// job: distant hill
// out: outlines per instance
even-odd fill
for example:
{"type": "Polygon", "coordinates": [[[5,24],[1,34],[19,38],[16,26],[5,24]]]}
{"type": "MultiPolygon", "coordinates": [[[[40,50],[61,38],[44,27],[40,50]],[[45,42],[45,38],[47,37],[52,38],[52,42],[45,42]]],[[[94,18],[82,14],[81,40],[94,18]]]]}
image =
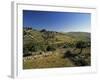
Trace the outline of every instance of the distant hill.
{"type": "Polygon", "coordinates": [[[91,34],[88,32],[69,32],[65,34],[67,35],[65,36],[68,36],[75,39],[80,40],[86,41],[90,41],[91,37],[91,34]]]}
{"type": "Polygon", "coordinates": [[[55,45],[59,46],[57,45],[71,44],[75,44],[76,41],[81,41],[90,42],[91,36],[91,34],[87,32],[69,32],[65,33],[53,31],[48,31],[44,29],[42,30],[37,30],[30,28],[26,29],[28,28],[24,28],[23,31],[23,44],[24,48],[28,47],[27,48],[30,49],[29,47],[32,47],[33,44],[39,45],[37,44],[41,45],[39,44],[47,46],[45,45],[51,45],[51,44],[55,45]]]}

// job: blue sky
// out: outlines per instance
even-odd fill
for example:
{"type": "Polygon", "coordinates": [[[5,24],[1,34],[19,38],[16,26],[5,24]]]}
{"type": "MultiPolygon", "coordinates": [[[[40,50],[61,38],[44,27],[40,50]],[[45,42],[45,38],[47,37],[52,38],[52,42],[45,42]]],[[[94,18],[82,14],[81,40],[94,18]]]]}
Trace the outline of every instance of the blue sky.
{"type": "Polygon", "coordinates": [[[27,10],[23,10],[23,26],[26,27],[33,27],[31,28],[39,30],[44,29],[52,31],[63,32],[90,32],[91,22],[91,14],[89,13],[83,13],[67,12],[59,12],[43,11],[39,11],[27,10]]]}

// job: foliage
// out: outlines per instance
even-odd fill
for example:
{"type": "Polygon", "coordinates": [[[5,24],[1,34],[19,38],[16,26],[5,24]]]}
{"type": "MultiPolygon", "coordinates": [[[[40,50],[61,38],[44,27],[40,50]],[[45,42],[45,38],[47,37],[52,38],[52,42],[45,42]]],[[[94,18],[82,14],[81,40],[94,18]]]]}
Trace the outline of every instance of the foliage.
{"type": "Polygon", "coordinates": [[[76,48],[79,48],[80,50],[81,51],[77,54],[81,54],[84,47],[85,48],[88,46],[87,43],[88,42],[80,41],[76,43],[76,48]]]}
{"type": "Polygon", "coordinates": [[[69,50],[65,52],[63,58],[72,57],[72,52],[69,50]]]}
{"type": "Polygon", "coordinates": [[[28,48],[26,47],[23,48],[23,52],[24,54],[23,55],[24,57],[29,56],[33,55],[31,54],[33,53],[30,53],[28,48]]]}
{"type": "Polygon", "coordinates": [[[46,29],[43,29],[39,32],[46,32],[46,29]]]}
{"type": "Polygon", "coordinates": [[[57,49],[53,46],[51,45],[47,46],[47,49],[45,50],[49,51],[53,51],[57,49]]]}
{"type": "Polygon", "coordinates": [[[85,48],[87,46],[85,42],[84,41],[80,41],[76,43],[76,48],[85,48]]]}

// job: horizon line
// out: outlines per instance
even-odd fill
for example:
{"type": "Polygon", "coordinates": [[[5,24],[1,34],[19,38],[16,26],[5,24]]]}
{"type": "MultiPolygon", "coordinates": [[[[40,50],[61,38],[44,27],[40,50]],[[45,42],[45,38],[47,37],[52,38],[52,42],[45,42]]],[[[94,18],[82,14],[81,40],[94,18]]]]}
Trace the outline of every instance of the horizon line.
{"type": "MultiPolygon", "coordinates": [[[[81,32],[88,33],[92,33],[89,31],[58,31],[45,29],[44,30],[49,31],[58,32],[64,33],[73,32],[81,32]]],[[[22,27],[25,28],[31,28],[35,30],[39,31],[43,30],[43,29],[36,29],[32,27],[22,27]]]]}

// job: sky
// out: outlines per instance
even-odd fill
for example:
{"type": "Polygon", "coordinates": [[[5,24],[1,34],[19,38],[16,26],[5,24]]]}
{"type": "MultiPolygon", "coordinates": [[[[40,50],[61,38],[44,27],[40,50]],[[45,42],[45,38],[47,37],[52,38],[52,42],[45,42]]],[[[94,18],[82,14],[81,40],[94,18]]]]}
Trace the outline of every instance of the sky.
{"type": "Polygon", "coordinates": [[[91,24],[91,14],[89,13],[81,13],[77,12],[79,13],[73,12],[60,12],[44,11],[39,11],[27,10],[23,10],[23,27],[32,27],[34,29],[40,30],[45,29],[50,31],[65,32],[90,32],[91,24]]]}

